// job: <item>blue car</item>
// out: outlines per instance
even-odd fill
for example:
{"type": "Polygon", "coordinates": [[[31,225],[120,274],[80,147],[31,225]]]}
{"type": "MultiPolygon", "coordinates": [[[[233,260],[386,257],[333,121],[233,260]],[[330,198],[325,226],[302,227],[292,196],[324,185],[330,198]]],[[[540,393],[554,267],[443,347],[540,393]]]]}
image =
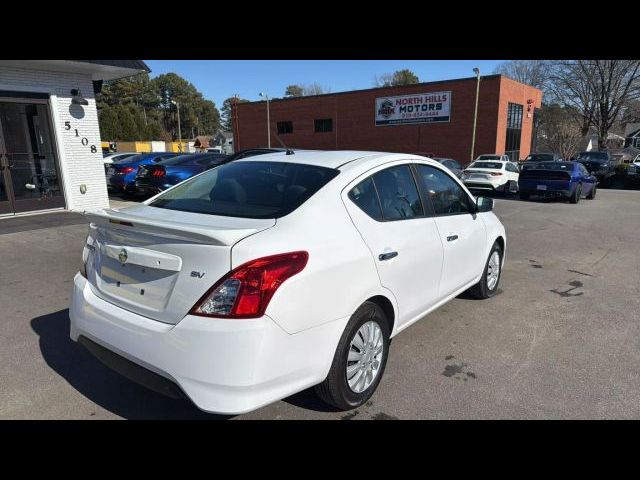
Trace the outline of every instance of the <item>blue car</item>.
{"type": "Polygon", "coordinates": [[[568,161],[549,161],[547,162],[536,162],[531,164],[523,163],[518,182],[520,198],[527,200],[531,195],[558,196],[568,199],[571,203],[578,203],[580,198],[584,196],[588,199],[594,199],[596,194],[597,180],[595,176],[591,175],[581,163],[568,161]]]}
{"type": "Polygon", "coordinates": [[[136,192],[145,195],[149,195],[158,193],[168,188],[199,173],[227,162],[230,156],[218,153],[198,153],[196,154],[181,155],[152,164],[140,166],[135,177],[135,184],[136,192]]]}
{"type": "Polygon", "coordinates": [[[132,156],[121,161],[112,163],[106,167],[106,171],[107,189],[111,192],[130,194],[135,193],[135,179],[139,166],[153,164],[179,155],[178,153],[158,152],[152,153],[145,153],[132,156]]]}

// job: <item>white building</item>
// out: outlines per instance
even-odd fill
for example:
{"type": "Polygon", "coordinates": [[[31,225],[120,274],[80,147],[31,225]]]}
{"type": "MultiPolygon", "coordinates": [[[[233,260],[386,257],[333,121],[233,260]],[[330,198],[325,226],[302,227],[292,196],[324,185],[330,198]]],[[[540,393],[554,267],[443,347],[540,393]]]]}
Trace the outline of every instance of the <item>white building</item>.
{"type": "Polygon", "coordinates": [[[54,209],[82,210],[109,206],[102,158],[101,141],[94,93],[99,92],[103,81],[129,76],[150,71],[144,62],[136,60],[41,60],[9,61],[0,60],[0,216],[11,216],[27,212],[54,209]]]}

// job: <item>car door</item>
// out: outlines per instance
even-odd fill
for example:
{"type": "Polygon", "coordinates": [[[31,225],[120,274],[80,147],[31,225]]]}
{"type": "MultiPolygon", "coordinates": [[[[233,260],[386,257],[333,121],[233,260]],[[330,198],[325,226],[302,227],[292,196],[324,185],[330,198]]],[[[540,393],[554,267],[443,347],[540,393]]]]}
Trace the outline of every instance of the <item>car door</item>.
{"type": "Polygon", "coordinates": [[[514,181],[514,182],[518,182],[519,178],[519,170],[516,164],[512,162],[507,162],[506,164],[506,168],[508,179],[514,181]]]}
{"type": "Polygon", "coordinates": [[[373,257],[382,286],[390,290],[396,298],[399,312],[396,324],[400,326],[414,319],[438,301],[439,287],[443,257],[443,249],[438,230],[432,217],[426,216],[410,165],[406,163],[378,169],[351,183],[344,191],[343,200],[352,219],[373,257]]]}
{"type": "Polygon", "coordinates": [[[443,170],[434,166],[418,163],[416,167],[420,186],[423,190],[423,196],[428,199],[443,248],[444,257],[439,292],[439,297],[444,298],[458,291],[463,287],[467,286],[480,275],[484,268],[485,262],[486,229],[483,221],[475,211],[473,206],[475,202],[452,176],[443,170]]]}
{"type": "Polygon", "coordinates": [[[582,194],[586,195],[590,194],[597,182],[596,177],[591,175],[585,167],[585,166],[581,164],[577,164],[578,168],[579,176],[583,186],[582,189],[582,194]]]}

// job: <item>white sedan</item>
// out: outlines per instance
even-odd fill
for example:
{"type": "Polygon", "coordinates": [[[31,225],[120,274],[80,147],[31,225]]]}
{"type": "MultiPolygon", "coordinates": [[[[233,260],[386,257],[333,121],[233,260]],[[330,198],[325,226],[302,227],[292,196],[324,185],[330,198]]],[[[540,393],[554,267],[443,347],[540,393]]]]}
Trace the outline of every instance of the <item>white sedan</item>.
{"type": "Polygon", "coordinates": [[[111,367],[147,387],[175,396],[187,396],[203,411],[232,414],[247,412],[313,386],[325,401],[341,409],[352,409],[366,402],[377,388],[385,369],[392,337],[466,290],[482,299],[496,294],[505,256],[506,237],[503,225],[492,212],[493,200],[481,197],[476,200],[448,169],[434,161],[416,155],[344,151],[288,151],[234,161],[193,177],[137,206],[87,213],[90,223],[79,274],[75,276],[70,311],[70,336],[111,367]]]}
{"type": "Polygon", "coordinates": [[[467,167],[462,173],[461,179],[468,188],[472,190],[482,190],[495,192],[512,193],[518,193],[519,170],[518,165],[512,162],[499,161],[495,160],[491,161],[485,160],[476,160],[467,167]]]}

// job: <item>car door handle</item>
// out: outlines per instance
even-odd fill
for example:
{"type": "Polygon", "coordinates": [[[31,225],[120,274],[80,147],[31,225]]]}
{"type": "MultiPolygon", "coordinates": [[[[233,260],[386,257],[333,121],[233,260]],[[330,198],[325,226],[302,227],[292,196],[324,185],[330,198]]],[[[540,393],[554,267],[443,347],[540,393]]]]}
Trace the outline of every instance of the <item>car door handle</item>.
{"type": "Polygon", "coordinates": [[[383,261],[391,259],[399,255],[397,251],[393,251],[391,252],[386,252],[381,254],[380,253],[378,257],[380,261],[383,261]]]}
{"type": "Polygon", "coordinates": [[[458,235],[454,235],[456,234],[447,236],[447,241],[450,242],[454,241],[458,239],[458,235]]]}

